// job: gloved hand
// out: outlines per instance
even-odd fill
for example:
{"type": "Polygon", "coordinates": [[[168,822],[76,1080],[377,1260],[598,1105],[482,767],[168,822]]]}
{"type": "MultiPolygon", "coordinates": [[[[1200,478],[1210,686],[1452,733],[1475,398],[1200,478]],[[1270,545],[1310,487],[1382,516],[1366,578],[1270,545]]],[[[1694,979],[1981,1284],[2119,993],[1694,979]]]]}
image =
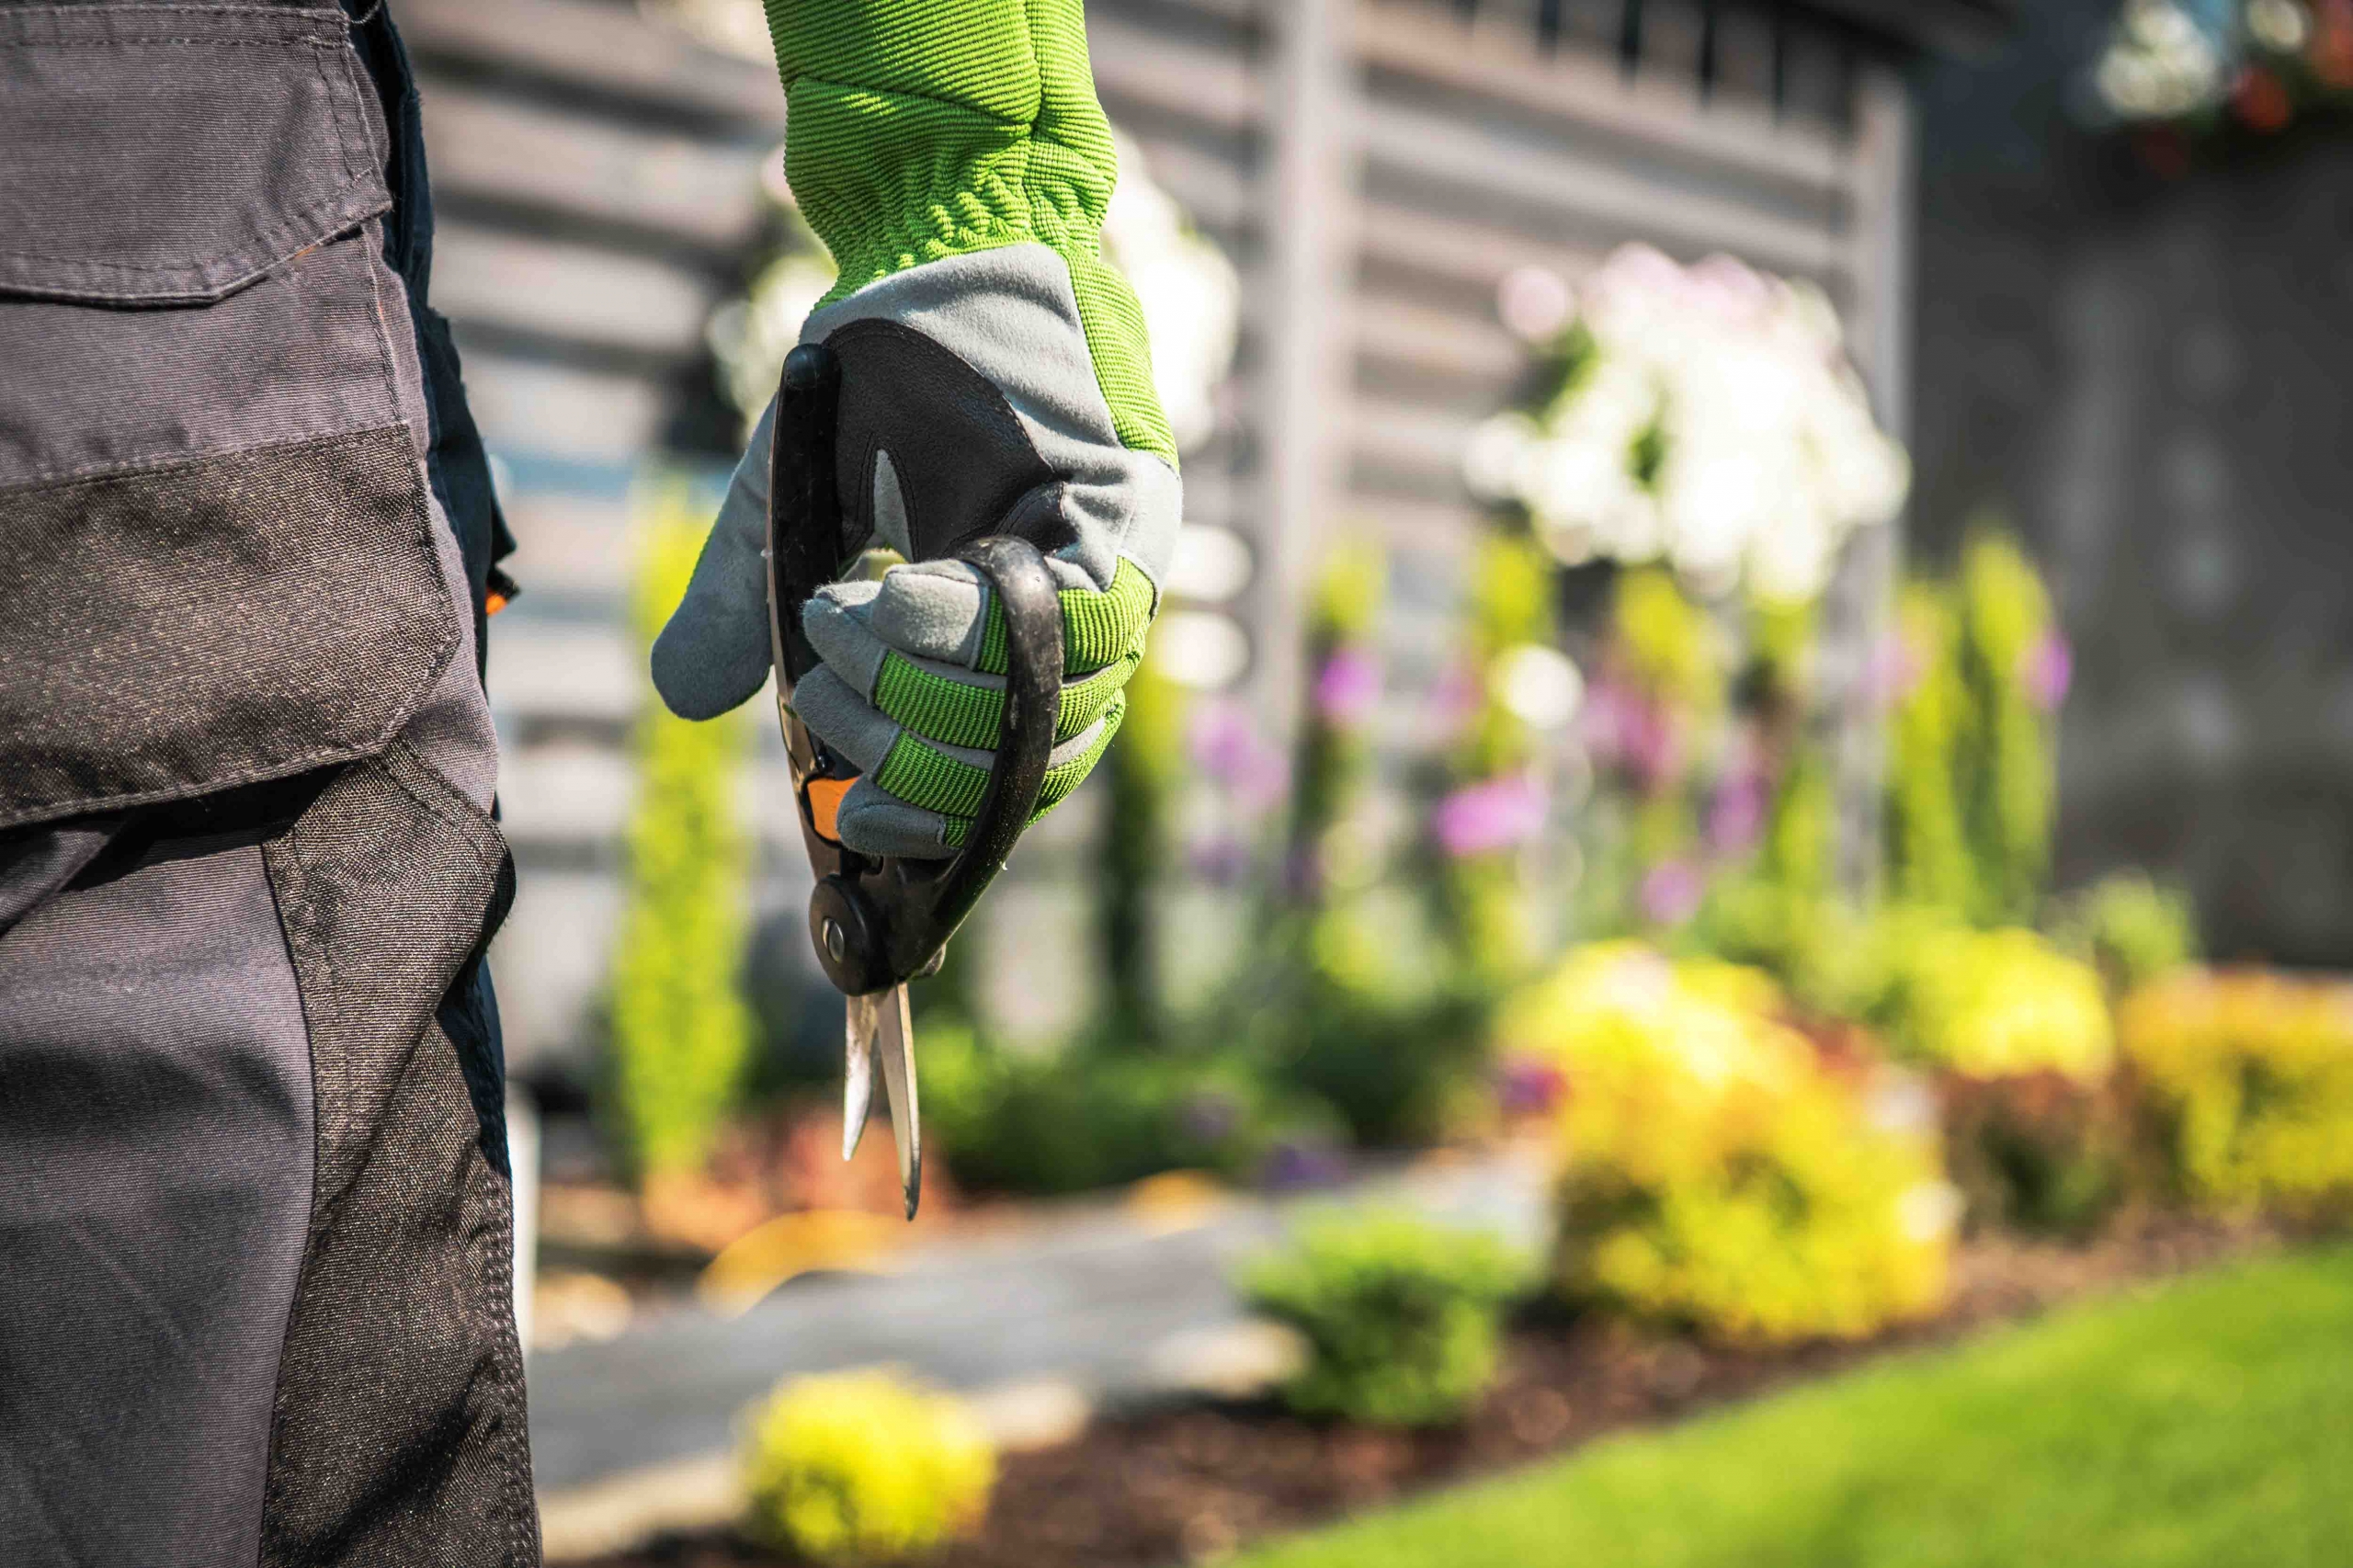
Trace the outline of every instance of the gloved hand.
{"type": "MultiPolygon", "coordinates": [[[[832,585],[805,607],[802,625],[824,663],[797,684],[791,706],[811,730],[861,771],[836,819],[842,843],[865,854],[940,858],[954,851],[981,800],[998,730],[1005,665],[1002,619],[975,572],[949,557],[966,542],[994,532],[1016,533],[1040,547],[1061,585],[1066,656],[1055,752],[1040,807],[1050,807],[1080,783],[1117,731],[1182,512],[1174,463],[1121,429],[1106,397],[1065,258],[1041,244],[1017,244],[930,261],[885,277],[811,314],[800,340],[828,344],[841,367],[836,474],[846,534],[904,557],[880,580],[832,585]]],[[[773,405],[756,428],[680,605],[653,649],[653,674],[663,700],[679,716],[703,720],[734,708],[759,690],[770,665],[764,556],[773,405]]],[[[1142,343],[1133,317],[1109,324],[1142,343]]]]}

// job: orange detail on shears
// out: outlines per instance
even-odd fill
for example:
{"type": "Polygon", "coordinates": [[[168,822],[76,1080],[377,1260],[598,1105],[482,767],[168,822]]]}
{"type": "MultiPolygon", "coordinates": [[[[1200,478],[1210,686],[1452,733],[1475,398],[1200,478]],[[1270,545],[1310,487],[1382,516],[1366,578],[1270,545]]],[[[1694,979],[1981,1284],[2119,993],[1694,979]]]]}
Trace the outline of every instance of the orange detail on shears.
{"type": "Polygon", "coordinates": [[[808,779],[805,789],[813,824],[820,835],[829,841],[838,843],[837,818],[843,798],[857,778],[835,778],[820,777],[808,779]]]}
{"type": "Polygon", "coordinates": [[[495,590],[491,590],[486,595],[484,608],[486,616],[494,616],[506,608],[509,602],[507,596],[495,590]]]}

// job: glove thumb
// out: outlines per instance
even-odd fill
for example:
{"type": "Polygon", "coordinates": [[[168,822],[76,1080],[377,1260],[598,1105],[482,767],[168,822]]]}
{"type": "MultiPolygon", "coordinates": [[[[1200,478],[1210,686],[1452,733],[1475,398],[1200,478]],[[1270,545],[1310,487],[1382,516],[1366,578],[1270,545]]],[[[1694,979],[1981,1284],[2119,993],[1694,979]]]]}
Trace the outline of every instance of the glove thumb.
{"type": "Polygon", "coordinates": [[[655,688],[668,709],[682,719],[709,720],[737,707],[758,691],[771,666],[765,550],[769,495],[769,464],[774,413],[773,403],[757,424],[699,558],[683,598],[654,643],[650,664],[655,688]]]}

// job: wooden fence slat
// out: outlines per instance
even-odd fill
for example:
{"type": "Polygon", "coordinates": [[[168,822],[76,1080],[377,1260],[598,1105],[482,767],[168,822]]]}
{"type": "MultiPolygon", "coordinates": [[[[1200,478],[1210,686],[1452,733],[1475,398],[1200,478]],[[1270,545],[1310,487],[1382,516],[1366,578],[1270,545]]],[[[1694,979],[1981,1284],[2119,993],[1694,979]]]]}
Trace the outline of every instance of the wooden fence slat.
{"type": "Polygon", "coordinates": [[[520,67],[539,74],[675,110],[708,115],[781,131],[785,111],[784,93],[774,71],[708,50],[679,34],[644,20],[634,8],[586,0],[392,0],[397,23],[414,49],[520,67]]]}
{"type": "Polygon", "coordinates": [[[1178,41],[1138,25],[1097,13],[1086,21],[1095,83],[1108,112],[1116,122],[1128,104],[1227,131],[1248,131],[1263,117],[1264,93],[1248,57],[1178,41]]]}
{"type": "Polygon", "coordinates": [[[1253,171],[1229,159],[1173,139],[1143,135],[1136,138],[1153,179],[1173,197],[1199,227],[1227,238],[1256,228],[1262,215],[1253,171]]]}
{"type": "Polygon", "coordinates": [[[703,327],[719,291],[711,279],[670,263],[460,222],[448,222],[438,232],[432,294],[437,306],[459,323],[478,323],[583,344],[683,359],[698,352],[703,327]]]}
{"type": "Polygon", "coordinates": [[[1460,476],[1461,455],[1478,421],[1472,417],[1361,395],[1355,400],[1347,430],[1348,445],[1358,455],[1377,455],[1385,465],[1400,469],[1417,468],[1432,474],[1460,476]]]}
{"type": "Polygon", "coordinates": [[[667,412],[665,390],[647,380],[516,358],[468,343],[463,322],[458,324],[469,403],[492,450],[524,450],[558,458],[620,465],[634,463],[654,449],[667,412]]]}
{"type": "Polygon", "coordinates": [[[502,832],[518,853],[542,844],[611,843],[624,832],[638,780],[628,756],[573,744],[530,748],[502,762],[502,832]]]}
{"type": "Polygon", "coordinates": [[[1607,253],[1600,248],[1559,244],[1375,199],[1367,203],[1363,233],[1364,255],[1437,278],[1492,290],[1506,274],[1523,266],[1544,266],[1572,283],[1599,265],[1607,253]]]}
{"type": "Polygon", "coordinates": [[[645,679],[625,630],[619,625],[563,624],[531,620],[518,616],[512,623],[502,624],[489,679],[489,697],[495,710],[519,717],[558,717],[624,723],[636,713],[645,679]]]}
{"type": "Polygon", "coordinates": [[[1467,501],[1447,502],[1400,496],[1358,494],[1350,499],[1349,516],[1359,520],[1359,526],[1394,548],[1452,556],[1476,540],[1484,530],[1484,517],[1478,507],[1467,501]]]}
{"type": "Polygon", "coordinates": [[[1353,312],[1354,339],[1359,358],[1378,358],[1423,372],[1450,379],[1492,382],[1499,389],[1523,369],[1528,362],[1527,350],[1493,320],[1399,301],[1368,290],[1353,312]]]}
{"type": "Polygon", "coordinates": [[[1778,272],[1819,275],[1840,272],[1849,260],[1849,248],[1829,225],[1672,187],[1602,161],[1555,153],[1486,126],[1393,105],[1374,104],[1361,116],[1365,152],[1376,173],[1383,166],[1487,199],[1491,210],[1596,233],[1607,243],[1642,238],[1684,253],[1724,250],[1778,272]]]}
{"type": "Polygon", "coordinates": [[[629,566],[629,506],[625,496],[592,497],[521,489],[519,493],[502,493],[503,509],[518,542],[512,570],[532,596],[561,595],[575,600],[602,600],[618,608],[622,603],[629,566]]]}
{"type": "Polygon", "coordinates": [[[1504,41],[1480,32],[1469,32],[1427,6],[1368,5],[1358,11],[1357,37],[1366,65],[1412,77],[1638,143],[1647,154],[1665,150],[1751,179],[1786,186],[1820,199],[1834,196],[1843,187],[1846,163],[1838,140],[1820,129],[1773,116],[1754,107],[1718,102],[1700,110],[1692,84],[1650,77],[1625,78],[1613,62],[1572,47],[1547,57],[1538,55],[1532,37],[1504,41]]]}
{"type": "Polygon", "coordinates": [[[1251,682],[1256,710],[1279,746],[1290,745],[1306,690],[1298,634],[1312,598],[1323,530],[1340,494],[1346,466],[1340,418],[1350,391],[1347,320],[1358,244],[1358,160],[1351,134],[1358,106],[1358,74],[1349,38],[1354,0],[1291,0],[1269,12],[1274,29],[1270,82],[1281,112],[1272,117],[1259,191],[1268,244],[1267,265],[1253,285],[1263,290],[1272,328],[1264,335],[1266,385],[1259,432],[1265,447],[1264,509],[1253,543],[1260,567],[1248,601],[1258,623],[1251,682]]]}
{"type": "Polygon", "coordinates": [[[628,125],[610,117],[552,109],[454,82],[435,81],[428,72],[421,83],[421,103],[430,165],[436,188],[678,236],[719,251],[741,247],[756,235],[761,210],[756,153],[752,149],[628,125]]]}

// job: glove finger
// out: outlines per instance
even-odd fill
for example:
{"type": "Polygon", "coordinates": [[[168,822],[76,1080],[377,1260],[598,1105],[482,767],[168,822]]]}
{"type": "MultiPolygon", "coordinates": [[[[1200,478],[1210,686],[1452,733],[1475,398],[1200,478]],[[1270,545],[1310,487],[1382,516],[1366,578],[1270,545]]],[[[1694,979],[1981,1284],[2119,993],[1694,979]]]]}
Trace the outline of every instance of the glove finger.
{"type": "Polygon", "coordinates": [[[904,733],[900,725],[876,710],[847,684],[829,665],[820,665],[794,686],[790,706],[807,728],[861,774],[871,778],[883,766],[904,733]]]}
{"type": "MultiPolygon", "coordinates": [[[[920,658],[1001,676],[1007,670],[1003,617],[976,571],[962,562],[948,560],[892,567],[878,586],[866,583],[833,585],[820,590],[804,611],[804,625],[813,643],[819,638],[818,620],[837,614],[858,622],[881,643],[920,658]]],[[[1064,616],[1064,673],[1089,675],[1138,651],[1155,608],[1156,591],[1150,578],[1132,562],[1121,559],[1109,589],[1098,589],[1074,566],[1050,556],[1064,616]]]]}
{"type": "MultiPolygon", "coordinates": [[[[875,706],[918,735],[958,747],[994,748],[1001,737],[1005,701],[1003,677],[955,675],[950,668],[909,659],[893,652],[885,654],[871,699],[875,706]]],[[[1055,735],[1056,744],[1071,741],[1097,722],[1127,683],[1141,660],[1140,652],[1082,679],[1065,684],[1059,690],[1055,735]]]]}
{"type": "Polygon", "coordinates": [[[850,620],[881,643],[923,658],[972,668],[979,653],[986,592],[976,570],[960,561],[941,561],[893,566],[879,583],[844,583],[822,587],[803,609],[803,625],[813,643],[837,620],[850,620]]]}
{"type": "MultiPolygon", "coordinates": [[[[889,646],[869,628],[866,619],[823,598],[811,601],[803,619],[811,642],[828,666],[879,710],[919,735],[951,745],[985,748],[996,745],[1002,727],[1005,677],[977,674],[952,665],[911,656],[889,646]]],[[[1060,690],[1056,741],[1069,740],[1093,723],[1132,674],[1141,657],[1139,651],[1060,690]]]]}
{"type": "MultiPolygon", "coordinates": [[[[836,831],[845,846],[867,854],[938,858],[961,846],[986,787],[988,756],[935,747],[904,733],[892,746],[882,767],[869,771],[846,793],[836,818],[836,831]],[[897,791],[913,791],[927,803],[913,803],[897,791]]],[[[1096,724],[1055,751],[1032,823],[1053,808],[1083,780],[1116,734],[1124,717],[1124,698],[1120,698],[1096,724]]]]}
{"type": "Polygon", "coordinates": [[[909,806],[883,791],[870,778],[862,778],[844,795],[836,818],[836,831],[843,845],[866,855],[936,859],[952,855],[961,839],[961,825],[950,839],[951,824],[940,814],[909,806]]]}
{"type": "Polygon", "coordinates": [[[900,744],[901,727],[860,699],[829,665],[822,665],[797,683],[793,694],[793,709],[813,733],[858,769],[861,776],[845,795],[836,812],[835,831],[843,844],[862,853],[936,859],[953,853],[955,843],[942,816],[895,799],[875,783],[875,775],[900,744]]]}
{"type": "Polygon", "coordinates": [[[650,663],[656,690],[672,712],[688,720],[707,720],[735,708],[760,690],[771,663],[764,551],[768,508],[768,463],[774,413],[773,403],[757,424],[700,553],[683,598],[655,641],[650,663]]]}
{"type": "MultiPolygon", "coordinates": [[[[985,793],[993,753],[937,744],[902,730],[881,766],[869,774],[879,787],[906,804],[953,818],[969,818],[976,813],[985,793]]],[[[1060,801],[1087,775],[1124,717],[1124,697],[1116,697],[1103,716],[1079,734],[1053,748],[1038,808],[1040,812],[1060,801]]]]}

